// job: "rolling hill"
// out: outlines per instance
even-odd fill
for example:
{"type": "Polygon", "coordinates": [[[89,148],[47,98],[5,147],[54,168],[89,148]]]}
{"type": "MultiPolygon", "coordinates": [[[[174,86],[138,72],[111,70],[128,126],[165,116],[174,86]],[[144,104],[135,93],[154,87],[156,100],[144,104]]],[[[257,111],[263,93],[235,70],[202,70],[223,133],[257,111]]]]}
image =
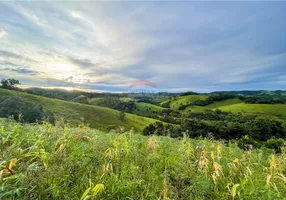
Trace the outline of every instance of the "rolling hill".
{"type": "Polygon", "coordinates": [[[208,97],[204,95],[188,95],[186,96],[182,96],[174,97],[171,99],[170,106],[173,109],[177,109],[182,105],[187,105],[198,100],[204,100],[208,97]]]}
{"type": "Polygon", "coordinates": [[[255,114],[260,115],[266,117],[271,117],[277,119],[281,119],[284,121],[286,121],[286,104],[251,104],[239,103],[235,103],[237,104],[228,105],[217,107],[219,109],[223,111],[236,112],[236,113],[239,112],[255,114]]]}
{"type": "Polygon", "coordinates": [[[84,118],[84,122],[89,124],[91,128],[95,128],[103,130],[107,129],[109,125],[122,126],[127,129],[131,129],[132,127],[137,131],[141,131],[146,126],[151,123],[157,122],[157,120],[126,113],[124,120],[120,120],[119,115],[120,112],[115,110],[98,106],[89,105],[71,102],[60,100],[54,99],[28,94],[23,92],[0,89],[0,96],[17,96],[23,99],[24,101],[38,104],[42,104],[44,108],[44,112],[50,111],[54,113],[56,118],[58,119],[62,118],[68,121],[73,126],[77,125],[81,123],[81,118],[84,118]]]}
{"type": "Polygon", "coordinates": [[[277,119],[281,120],[286,121],[286,104],[249,104],[243,103],[240,99],[234,98],[222,101],[217,101],[214,103],[210,104],[206,106],[190,106],[186,108],[183,112],[193,111],[194,112],[203,112],[207,110],[212,110],[219,109],[223,111],[238,113],[239,112],[250,114],[254,114],[259,115],[262,117],[277,119]]]}
{"type": "Polygon", "coordinates": [[[242,103],[242,101],[240,99],[234,98],[233,99],[229,99],[221,101],[217,101],[214,103],[210,104],[204,107],[210,109],[214,109],[224,106],[232,105],[240,103],[242,103]]]}
{"type": "Polygon", "coordinates": [[[132,113],[137,115],[144,116],[150,116],[150,115],[155,113],[166,109],[167,108],[163,108],[159,106],[148,103],[140,102],[136,102],[136,108],[132,113]]]}

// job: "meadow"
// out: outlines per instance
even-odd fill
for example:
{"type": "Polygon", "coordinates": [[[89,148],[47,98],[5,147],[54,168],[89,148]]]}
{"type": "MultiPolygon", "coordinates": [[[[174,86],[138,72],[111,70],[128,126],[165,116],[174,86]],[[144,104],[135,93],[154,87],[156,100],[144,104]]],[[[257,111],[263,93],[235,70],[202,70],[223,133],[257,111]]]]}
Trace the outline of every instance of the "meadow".
{"type": "Polygon", "coordinates": [[[198,100],[204,100],[208,97],[204,95],[188,95],[186,96],[181,96],[173,97],[170,104],[170,108],[174,109],[178,109],[181,105],[187,105],[194,102],[198,100]]]}
{"type": "Polygon", "coordinates": [[[55,99],[34,95],[29,94],[22,92],[12,90],[0,89],[0,96],[20,97],[22,99],[27,102],[32,102],[35,104],[40,104],[44,107],[44,112],[51,112],[55,114],[57,120],[61,120],[63,119],[73,126],[75,126],[83,120],[88,123],[90,127],[99,129],[103,130],[107,130],[109,126],[124,127],[124,129],[129,130],[133,128],[137,131],[142,131],[146,125],[156,122],[157,120],[152,119],[127,113],[122,121],[120,118],[120,111],[104,107],[93,105],[89,105],[67,101],[55,99]]]}
{"type": "Polygon", "coordinates": [[[277,119],[282,119],[280,120],[286,121],[286,104],[273,104],[275,105],[269,104],[252,104],[238,103],[234,103],[236,104],[224,105],[217,107],[219,109],[223,111],[228,111],[236,113],[240,112],[245,113],[256,114],[265,117],[277,119]]]}
{"type": "Polygon", "coordinates": [[[159,106],[148,103],[141,102],[137,102],[139,103],[136,103],[136,109],[132,111],[132,114],[143,116],[148,116],[157,112],[159,112],[167,109],[165,108],[163,108],[159,106]]]}
{"type": "MultiPolygon", "coordinates": [[[[258,115],[262,117],[275,119],[278,120],[286,121],[286,104],[249,104],[245,103],[239,99],[237,98],[231,98],[233,99],[229,99],[221,101],[217,101],[213,103],[206,106],[190,106],[186,107],[183,111],[185,113],[189,111],[198,112],[204,112],[208,110],[214,110],[218,109],[227,112],[239,113],[252,114],[258,115]]],[[[190,96],[185,96],[179,97],[180,101],[175,100],[170,104],[173,105],[177,105],[181,104],[178,102],[180,102],[184,105],[188,103],[185,102],[192,102],[196,99],[205,99],[205,96],[200,95],[196,95],[199,97],[195,98],[191,94],[190,96]],[[193,98],[193,101],[189,100],[193,98]]],[[[175,106],[176,109],[179,108],[175,106]]]]}
{"type": "Polygon", "coordinates": [[[191,139],[185,136],[180,140],[162,136],[143,136],[133,131],[130,131],[120,134],[115,131],[108,133],[93,129],[81,124],[76,128],[72,128],[67,124],[58,124],[54,126],[45,123],[41,125],[22,124],[6,119],[0,119],[0,199],[108,199],[112,200],[117,199],[198,199],[285,199],[286,193],[286,154],[284,146],[281,154],[276,154],[271,150],[262,148],[246,152],[237,147],[236,142],[215,141],[208,139],[191,139]]]}

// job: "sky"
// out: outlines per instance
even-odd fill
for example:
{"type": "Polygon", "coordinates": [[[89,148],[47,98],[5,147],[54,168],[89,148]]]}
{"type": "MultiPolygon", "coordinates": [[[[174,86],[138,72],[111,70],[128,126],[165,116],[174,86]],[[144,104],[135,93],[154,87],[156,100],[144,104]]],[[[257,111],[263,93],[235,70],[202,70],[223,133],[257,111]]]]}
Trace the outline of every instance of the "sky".
{"type": "Polygon", "coordinates": [[[121,2],[0,2],[0,79],[7,78],[16,78],[25,86],[77,88],[97,91],[120,92],[126,92],[132,83],[142,80],[147,80],[155,84],[160,91],[173,92],[182,92],[187,91],[206,92],[228,90],[286,90],[286,2],[147,2],[137,1],[121,2]]]}

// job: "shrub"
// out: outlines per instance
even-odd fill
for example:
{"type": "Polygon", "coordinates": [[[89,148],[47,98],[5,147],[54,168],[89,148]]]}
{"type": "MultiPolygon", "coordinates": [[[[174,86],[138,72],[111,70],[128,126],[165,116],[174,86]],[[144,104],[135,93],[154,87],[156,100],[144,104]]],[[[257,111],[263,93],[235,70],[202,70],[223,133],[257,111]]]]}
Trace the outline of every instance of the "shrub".
{"type": "Polygon", "coordinates": [[[264,143],[264,145],[265,147],[270,149],[274,149],[276,153],[281,153],[281,149],[285,144],[285,140],[281,138],[272,138],[268,140],[266,140],[268,141],[264,143]]]}
{"type": "Polygon", "coordinates": [[[243,149],[244,150],[252,150],[248,148],[251,146],[253,148],[257,148],[261,147],[261,144],[253,139],[246,135],[244,136],[240,139],[239,139],[237,144],[239,148],[243,149]]]}

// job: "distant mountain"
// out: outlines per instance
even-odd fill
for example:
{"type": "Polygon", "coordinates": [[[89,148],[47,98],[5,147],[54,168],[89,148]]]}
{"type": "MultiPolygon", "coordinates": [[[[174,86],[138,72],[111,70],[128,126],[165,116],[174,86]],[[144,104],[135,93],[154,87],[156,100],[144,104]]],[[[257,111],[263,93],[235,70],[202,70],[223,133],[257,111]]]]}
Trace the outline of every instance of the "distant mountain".
{"type": "Polygon", "coordinates": [[[262,90],[252,91],[245,90],[241,91],[216,91],[209,94],[231,94],[238,95],[249,96],[253,96],[270,97],[285,97],[286,99],[286,91],[278,90],[274,91],[262,90]]]}

